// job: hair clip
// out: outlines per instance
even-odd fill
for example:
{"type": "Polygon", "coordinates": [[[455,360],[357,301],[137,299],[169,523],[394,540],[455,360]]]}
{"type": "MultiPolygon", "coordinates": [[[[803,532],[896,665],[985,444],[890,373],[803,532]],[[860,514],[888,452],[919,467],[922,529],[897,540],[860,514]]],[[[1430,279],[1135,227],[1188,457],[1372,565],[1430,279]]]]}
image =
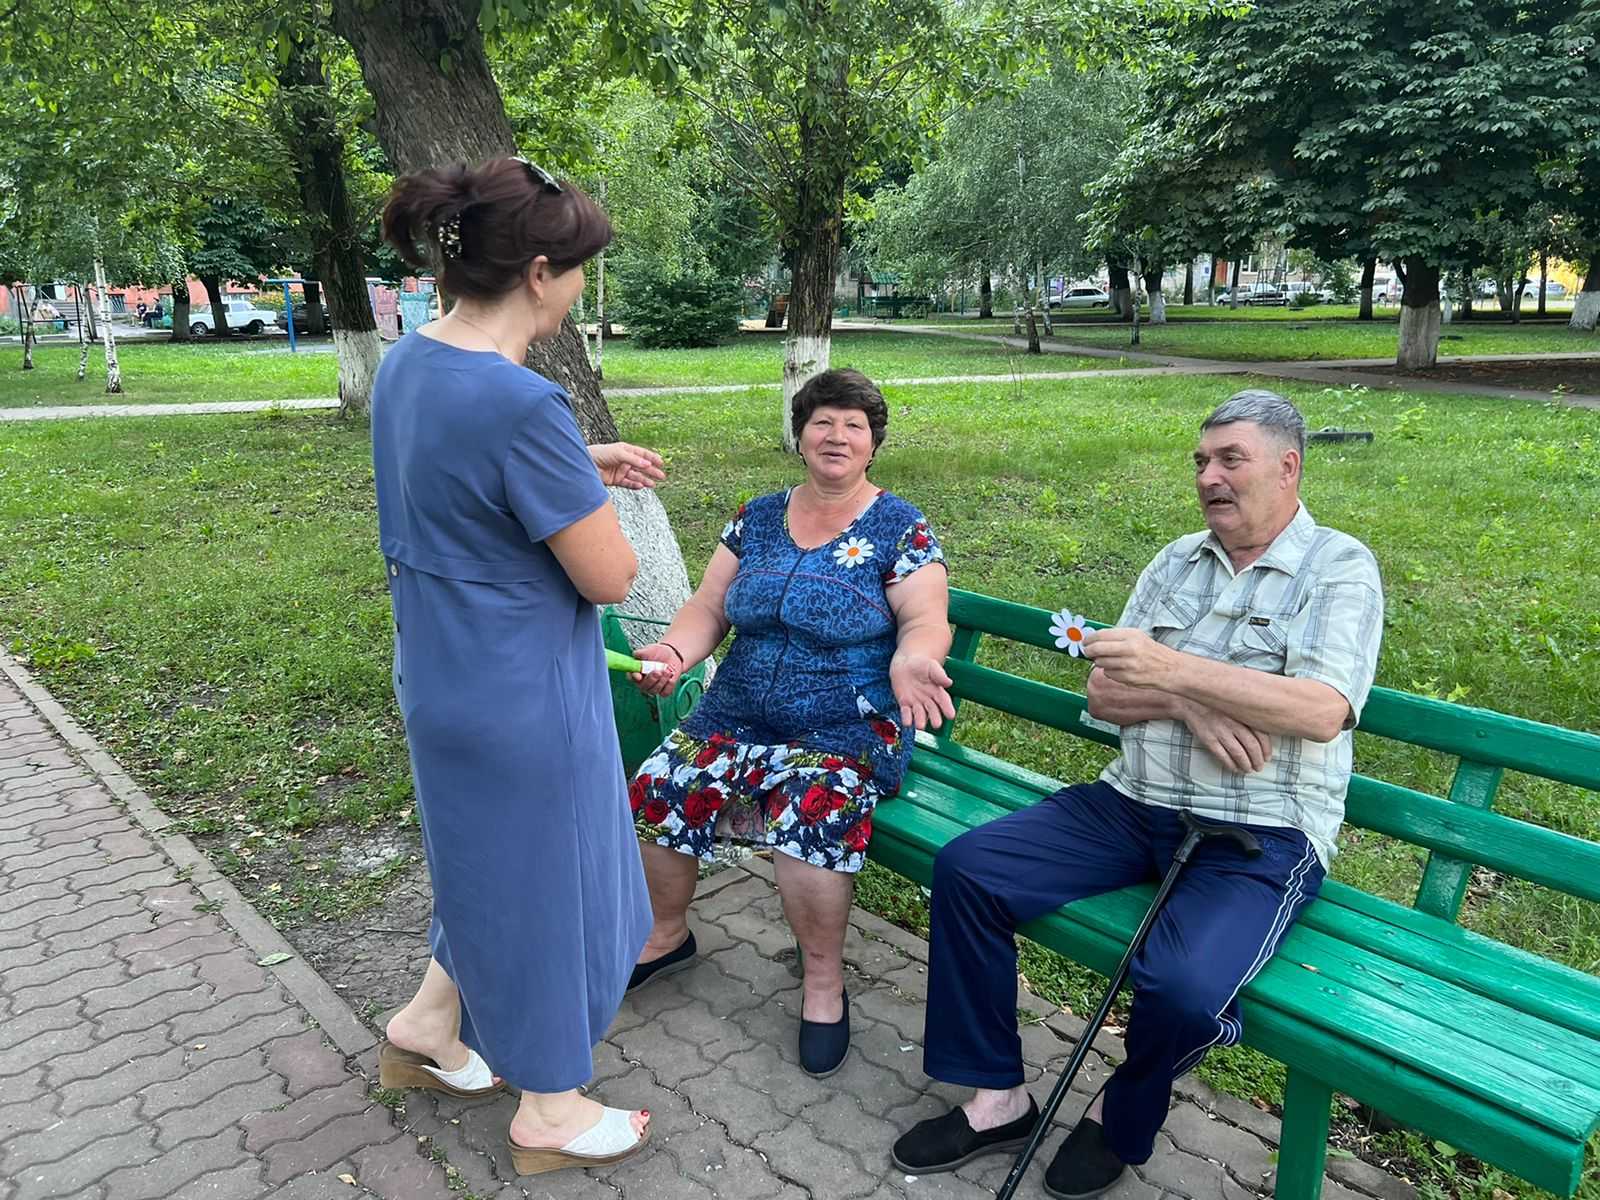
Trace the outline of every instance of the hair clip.
{"type": "Polygon", "coordinates": [[[458,214],[439,223],[436,227],[436,237],[443,255],[452,258],[459,258],[461,254],[460,215],[458,214]]]}

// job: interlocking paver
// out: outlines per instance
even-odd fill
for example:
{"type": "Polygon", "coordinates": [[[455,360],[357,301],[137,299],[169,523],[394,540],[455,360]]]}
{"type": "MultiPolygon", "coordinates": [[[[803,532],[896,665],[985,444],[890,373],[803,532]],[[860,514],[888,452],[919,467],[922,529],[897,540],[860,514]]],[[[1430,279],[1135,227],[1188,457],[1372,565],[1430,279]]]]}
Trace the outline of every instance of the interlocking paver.
{"type": "MultiPolygon", "coordinates": [[[[504,1142],[516,1097],[467,1101],[409,1092],[398,1114],[381,1105],[350,1063],[373,1072],[371,1043],[354,1043],[349,1061],[307,1011],[176,869],[157,845],[0,677],[0,1200],[69,1196],[76,1200],[402,1200],[442,1200],[464,1189],[487,1199],[750,1200],[967,1200],[993,1194],[1010,1164],[1002,1155],[942,1176],[908,1177],[888,1163],[888,1144],[915,1120],[941,1112],[962,1093],[921,1075],[927,945],[872,916],[856,913],[844,947],[853,1016],[852,1048],[841,1071],[818,1081],[798,1070],[799,979],[770,864],[759,859],[702,882],[692,916],[702,954],[695,968],[631,995],[595,1055],[594,1095],[608,1103],[652,1109],[653,1137],[645,1153],[609,1169],[517,1179],[504,1142]]],[[[1250,1200],[1270,1185],[1276,1123],[1270,1115],[1185,1080],[1154,1158],[1109,1193],[1111,1200],[1250,1200]]],[[[391,910],[338,937],[327,953],[299,948],[353,1002],[375,1013],[403,1002],[427,958],[428,887],[420,866],[396,883],[391,910]]],[[[1041,1097],[1083,1028],[1079,1018],[1054,1012],[1022,1031],[1028,1077],[1041,1097]]],[[[1365,1163],[1339,1160],[1324,1191],[1329,1200],[1415,1200],[1414,1190],[1365,1163]]],[[[1075,1121],[1122,1048],[1104,1032],[1061,1116],[1075,1121]]],[[[1064,1133],[1054,1130],[1033,1169],[1040,1176],[1064,1133]]],[[[1042,1013],[1049,1007],[1022,993],[1020,1003],[1042,1013]]]]}
{"type": "MultiPolygon", "coordinates": [[[[33,719],[0,724],[0,1048],[0,1200],[170,1200],[251,1200],[271,1194],[350,1197],[356,1194],[334,1174],[313,1173],[320,1167],[352,1164],[378,1146],[374,1169],[419,1200],[445,1200],[450,1190],[388,1111],[367,1101],[365,1080],[351,1074],[341,1053],[310,1028],[309,1016],[256,961],[260,955],[215,916],[199,911],[203,897],[182,878],[170,859],[43,722],[33,719]],[[350,1111],[296,1124],[295,1097],[308,1106],[317,1090],[348,1089],[350,1111]],[[289,1136],[261,1155],[245,1148],[247,1122],[264,1114],[289,1123],[289,1136]],[[294,1042],[292,1050],[274,1052],[279,1040],[294,1042]]],[[[0,674],[0,712],[22,706],[14,686],[0,674]]]]}

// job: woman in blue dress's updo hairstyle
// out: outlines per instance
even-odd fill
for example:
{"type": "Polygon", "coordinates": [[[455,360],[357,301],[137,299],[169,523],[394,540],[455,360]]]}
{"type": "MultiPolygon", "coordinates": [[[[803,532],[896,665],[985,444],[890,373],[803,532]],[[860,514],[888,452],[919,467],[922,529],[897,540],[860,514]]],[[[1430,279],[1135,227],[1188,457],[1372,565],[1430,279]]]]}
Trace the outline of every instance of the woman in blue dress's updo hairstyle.
{"type": "Polygon", "coordinates": [[[954,715],[942,662],[950,647],[947,574],[940,544],[920,510],[869,482],[866,472],[886,434],[888,409],[878,389],[857,370],[831,370],[814,377],[793,398],[792,427],[808,477],[793,488],[749,501],[729,520],[699,588],[660,641],[635,652],[666,667],[637,681],[646,691],[668,695],[680,674],[709,655],[732,628],[735,639],[699,706],[640,767],[629,789],[654,907],[654,926],[629,988],[691,964],[697,949],[686,919],[700,861],[708,861],[719,833],[770,847],[783,906],[805,959],[798,1060],[805,1071],[823,1077],[841,1066],[849,1044],[848,999],[844,992],[842,950],[855,875],[865,861],[876,800],[896,794],[912,751],[913,733],[954,715]]]}

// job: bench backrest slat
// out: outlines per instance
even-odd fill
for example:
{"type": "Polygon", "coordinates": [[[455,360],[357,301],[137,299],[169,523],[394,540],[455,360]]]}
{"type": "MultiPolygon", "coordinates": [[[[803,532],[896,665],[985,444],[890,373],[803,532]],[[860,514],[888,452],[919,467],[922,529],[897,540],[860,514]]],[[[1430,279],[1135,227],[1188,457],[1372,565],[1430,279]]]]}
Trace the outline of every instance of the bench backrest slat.
{"type": "MultiPolygon", "coordinates": [[[[1392,739],[1439,749],[1448,744],[1472,750],[1472,757],[1460,763],[1449,800],[1361,775],[1352,778],[1346,817],[1351,824],[1396,837],[1433,852],[1416,900],[1426,912],[1454,920],[1474,863],[1585,899],[1600,900],[1600,845],[1491,812],[1490,807],[1504,767],[1579,784],[1588,777],[1591,757],[1600,765],[1600,738],[1482,710],[1461,709],[1463,730],[1451,732],[1444,719],[1455,706],[1387,691],[1388,721],[1404,717],[1417,723],[1392,739]],[[1506,744],[1516,744],[1528,759],[1507,752],[1506,744]]],[[[1117,733],[1086,723],[1086,698],[1063,688],[977,664],[964,656],[975,653],[978,631],[1053,650],[1048,611],[953,589],[951,615],[964,642],[947,662],[954,696],[1116,748],[1117,733]]],[[[955,722],[939,732],[940,745],[951,745],[955,722]]]]}

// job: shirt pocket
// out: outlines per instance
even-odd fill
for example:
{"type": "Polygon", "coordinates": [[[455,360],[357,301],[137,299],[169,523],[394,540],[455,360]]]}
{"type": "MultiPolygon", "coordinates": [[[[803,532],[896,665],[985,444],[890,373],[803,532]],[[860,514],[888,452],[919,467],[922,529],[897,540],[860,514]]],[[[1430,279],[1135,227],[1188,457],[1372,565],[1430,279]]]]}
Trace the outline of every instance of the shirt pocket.
{"type": "Polygon", "coordinates": [[[1228,660],[1234,664],[1277,674],[1283,674],[1286,663],[1289,626],[1295,615],[1291,612],[1267,611],[1251,611],[1233,633],[1228,646],[1228,660]]]}
{"type": "Polygon", "coordinates": [[[1157,604],[1151,614],[1149,631],[1152,638],[1167,645],[1179,648],[1189,639],[1185,636],[1195,625],[1198,615],[1198,606],[1180,596],[1171,596],[1157,604]]]}

